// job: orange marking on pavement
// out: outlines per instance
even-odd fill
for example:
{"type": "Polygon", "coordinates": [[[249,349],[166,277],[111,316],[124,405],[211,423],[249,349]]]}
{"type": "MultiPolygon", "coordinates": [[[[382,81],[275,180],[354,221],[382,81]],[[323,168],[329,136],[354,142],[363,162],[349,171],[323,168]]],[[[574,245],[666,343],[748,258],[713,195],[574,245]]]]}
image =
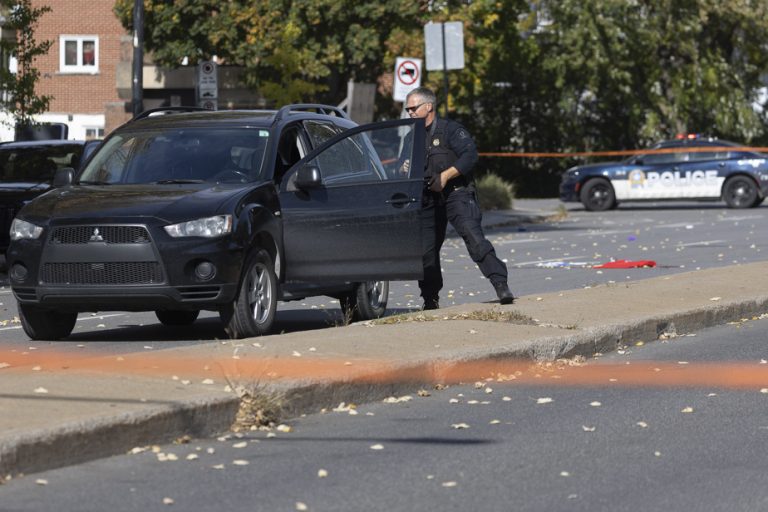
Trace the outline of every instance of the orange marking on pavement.
{"type": "Polygon", "coordinates": [[[55,372],[70,375],[85,373],[152,376],[169,378],[174,375],[184,378],[202,377],[207,378],[224,377],[238,383],[253,381],[319,380],[370,383],[441,383],[450,384],[483,381],[558,386],[699,387],[750,389],[768,388],[768,366],[751,362],[693,363],[683,364],[650,361],[611,364],[595,361],[583,365],[569,366],[558,363],[542,364],[522,360],[425,363],[405,368],[397,361],[325,359],[317,355],[297,357],[265,357],[255,354],[242,354],[238,360],[231,357],[209,358],[180,357],[174,352],[137,353],[105,356],[100,354],[37,350],[29,352],[0,351],[0,376],[18,372],[55,372]]]}

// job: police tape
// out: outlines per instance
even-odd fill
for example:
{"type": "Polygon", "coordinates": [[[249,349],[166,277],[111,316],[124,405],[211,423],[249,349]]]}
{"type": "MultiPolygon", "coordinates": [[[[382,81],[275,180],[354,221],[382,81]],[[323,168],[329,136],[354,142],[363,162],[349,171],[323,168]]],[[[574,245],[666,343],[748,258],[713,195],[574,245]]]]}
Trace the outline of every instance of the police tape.
{"type": "Polygon", "coordinates": [[[653,154],[704,152],[748,152],[753,153],[768,152],[768,147],[734,146],[698,146],[694,147],[686,146],[678,146],[680,147],[658,149],[632,150],[593,151],[575,152],[480,152],[478,156],[487,157],[518,158],[580,158],[614,156],[629,156],[653,154]]]}

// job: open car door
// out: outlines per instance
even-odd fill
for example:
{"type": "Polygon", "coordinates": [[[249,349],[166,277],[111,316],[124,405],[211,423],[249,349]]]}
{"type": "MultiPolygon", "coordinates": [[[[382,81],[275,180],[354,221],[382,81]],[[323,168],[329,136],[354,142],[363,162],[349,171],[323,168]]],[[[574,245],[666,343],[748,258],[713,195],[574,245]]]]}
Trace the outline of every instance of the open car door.
{"type": "Polygon", "coordinates": [[[423,119],[405,119],[369,124],[348,130],[332,138],[302,159],[285,174],[280,186],[280,198],[283,226],[284,270],[287,281],[350,281],[419,279],[422,275],[422,251],[420,217],[425,153],[424,148],[425,129],[423,119]]]}

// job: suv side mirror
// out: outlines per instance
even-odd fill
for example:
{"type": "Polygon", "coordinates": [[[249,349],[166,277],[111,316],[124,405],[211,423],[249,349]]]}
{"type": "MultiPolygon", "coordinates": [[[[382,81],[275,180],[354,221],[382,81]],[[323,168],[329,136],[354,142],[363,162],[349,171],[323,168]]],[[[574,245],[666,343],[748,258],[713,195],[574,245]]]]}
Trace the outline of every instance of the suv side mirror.
{"type": "Polygon", "coordinates": [[[295,185],[299,189],[309,189],[321,187],[322,179],[318,167],[314,166],[303,166],[297,171],[295,185]]]}
{"type": "Polygon", "coordinates": [[[73,168],[65,167],[56,170],[52,183],[53,187],[60,187],[68,185],[72,183],[74,179],[75,172],[73,168]]]}

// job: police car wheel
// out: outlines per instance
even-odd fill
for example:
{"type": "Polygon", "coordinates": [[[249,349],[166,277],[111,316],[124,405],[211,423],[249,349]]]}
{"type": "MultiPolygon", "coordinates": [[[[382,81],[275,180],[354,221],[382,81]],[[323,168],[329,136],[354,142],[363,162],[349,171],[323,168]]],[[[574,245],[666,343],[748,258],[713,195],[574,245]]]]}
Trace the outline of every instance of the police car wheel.
{"type": "Polygon", "coordinates": [[[350,294],[341,297],[340,304],[345,322],[370,320],[382,317],[385,313],[388,299],[389,285],[389,281],[369,281],[371,282],[356,283],[353,290],[350,294]]]}
{"type": "Polygon", "coordinates": [[[757,186],[751,179],[744,176],[736,176],[727,180],[723,189],[723,199],[730,208],[742,209],[756,206],[759,196],[757,186]]]}
{"type": "Polygon", "coordinates": [[[590,211],[604,211],[614,208],[616,204],[615,193],[612,186],[607,180],[601,179],[591,179],[582,187],[581,194],[581,201],[585,208],[590,211]]]}

